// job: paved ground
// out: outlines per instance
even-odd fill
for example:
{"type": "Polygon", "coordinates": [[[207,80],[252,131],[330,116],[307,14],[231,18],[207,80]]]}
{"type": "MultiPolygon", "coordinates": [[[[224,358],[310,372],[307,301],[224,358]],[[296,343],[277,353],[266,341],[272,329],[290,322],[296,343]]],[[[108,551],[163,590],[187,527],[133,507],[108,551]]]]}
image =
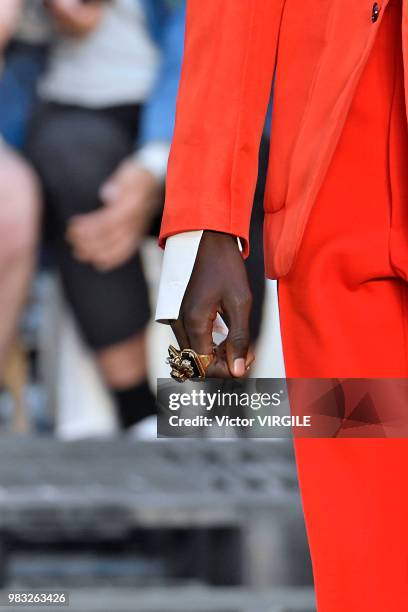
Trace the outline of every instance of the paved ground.
{"type": "Polygon", "coordinates": [[[125,439],[65,443],[49,438],[0,437],[0,550],[3,542],[3,586],[31,588],[71,588],[73,612],[313,612],[313,594],[311,588],[299,589],[299,585],[307,585],[310,575],[308,556],[291,447],[287,441],[255,441],[166,440],[136,443],[125,439]],[[215,584],[243,584],[237,588],[214,588],[215,584]],[[155,555],[146,554],[154,541],[155,555]],[[187,587],[191,579],[202,586],[187,587]],[[151,586],[136,590],[131,585],[151,586]],[[144,533],[149,535],[142,547],[144,533]]]}

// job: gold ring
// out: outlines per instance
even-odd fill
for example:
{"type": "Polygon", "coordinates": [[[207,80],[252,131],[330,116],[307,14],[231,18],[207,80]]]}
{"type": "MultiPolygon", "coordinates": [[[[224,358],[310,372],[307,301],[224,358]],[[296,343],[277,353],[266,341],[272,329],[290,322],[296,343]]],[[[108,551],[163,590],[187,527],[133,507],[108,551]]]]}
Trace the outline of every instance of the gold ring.
{"type": "Polygon", "coordinates": [[[206,378],[206,371],[213,361],[215,357],[215,352],[208,354],[199,354],[190,348],[187,348],[180,350],[171,345],[168,347],[168,355],[167,362],[171,367],[171,377],[178,382],[184,382],[187,380],[195,378],[202,379],[206,378]]]}

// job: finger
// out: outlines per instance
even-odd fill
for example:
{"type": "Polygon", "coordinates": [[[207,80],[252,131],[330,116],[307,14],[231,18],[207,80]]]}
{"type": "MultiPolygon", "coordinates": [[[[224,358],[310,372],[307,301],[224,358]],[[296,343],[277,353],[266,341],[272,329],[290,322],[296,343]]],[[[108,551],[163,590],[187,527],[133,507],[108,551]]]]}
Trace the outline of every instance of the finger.
{"type": "MultiPolygon", "coordinates": [[[[109,204],[119,199],[122,193],[126,191],[126,188],[129,182],[128,178],[129,170],[129,165],[124,161],[111,176],[105,182],[101,187],[99,192],[99,196],[104,203],[109,204]]],[[[133,168],[133,161],[131,166],[133,168]]]]}
{"type": "Polygon", "coordinates": [[[99,209],[98,211],[76,216],[70,219],[66,234],[68,240],[72,241],[90,238],[93,235],[100,231],[100,230],[104,225],[104,219],[101,211],[99,209]]]}
{"type": "Polygon", "coordinates": [[[108,249],[121,241],[125,241],[129,238],[136,236],[129,228],[114,225],[110,228],[99,227],[94,231],[84,234],[71,233],[68,238],[68,240],[75,248],[82,249],[97,249],[105,247],[108,249]]]}
{"type": "Polygon", "coordinates": [[[123,223],[116,220],[112,221],[110,215],[106,215],[105,212],[91,213],[71,221],[66,234],[67,241],[79,250],[90,250],[99,249],[101,246],[116,242],[122,237],[129,233],[129,228],[123,223]]]}
{"type": "Polygon", "coordinates": [[[252,349],[249,349],[249,351],[247,355],[246,364],[245,363],[247,371],[252,365],[255,361],[255,355],[252,349]]]}
{"type": "Polygon", "coordinates": [[[229,320],[229,332],[226,341],[226,356],[231,375],[235,377],[243,377],[247,371],[248,355],[250,344],[250,339],[249,318],[252,300],[249,293],[241,296],[239,300],[236,300],[232,306],[226,308],[229,320]]]}
{"type": "Polygon", "coordinates": [[[138,240],[133,235],[129,234],[118,233],[115,239],[111,237],[103,241],[93,242],[91,246],[87,244],[74,249],[74,253],[77,258],[89,261],[99,269],[105,271],[109,269],[115,268],[127,262],[130,258],[137,251],[138,245],[138,240]]]}
{"type": "Polygon", "coordinates": [[[199,307],[191,304],[182,305],[181,317],[190,342],[190,347],[199,354],[203,354],[208,355],[212,353],[214,347],[212,334],[213,324],[217,314],[216,308],[207,307],[204,305],[199,307]]]}
{"type": "Polygon", "coordinates": [[[255,361],[255,355],[252,349],[250,347],[245,364],[246,374],[249,375],[251,367],[255,361]]]}
{"type": "Polygon", "coordinates": [[[179,318],[178,320],[172,321],[170,325],[178,343],[180,349],[189,348],[190,346],[189,339],[182,320],[179,318]]]}
{"type": "Polygon", "coordinates": [[[112,237],[110,236],[105,238],[101,235],[84,240],[82,239],[77,239],[74,241],[70,241],[75,257],[82,259],[90,259],[97,260],[107,254],[111,249],[111,245],[112,237]]]}
{"type": "Polygon", "coordinates": [[[96,210],[88,213],[73,216],[70,220],[68,228],[68,233],[79,236],[103,230],[106,231],[111,228],[112,224],[121,220],[122,216],[117,209],[111,208],[100,208],[96,210]]]}
{"type": "Polygon", "coordinates": [[[224,379],[226,378],[230,378],[230,374],[227,362],[221,359],[215,359],[207,369],[206,374],[206,378],[220,378],[224,379]]]}
{"type": "Polygon", "coordinates": [[[118,199],[120,191],[120,187],[115,179],[111,179],[106,182],[101,188],[99,192],[99,196],[104,204],[109,204],[118,199]]]}
{"type": "Polygon", "coordinates": [[[114,247],[105,252],[106,251],[101,252],[95,263],[96,267],[102,271],[108,271],[122,266],[128,262],[137,250],[138,244],[136,240],[132,239],[124,243],[120,243],[114,247]]]}
{"type": "Polygon", "coordinates": [[[206,374],[208,378],[229,378],[230,374],[228,365],[226,357],[225,341],[219,345],[215,349],[215,356],[214,360],[211,364],[207,370],[206,374]]]}
{"type": "MultiPolygon", "coordinates": [[[[212,378],[224,378],[229,377],[229,369],[226,360],[216,354],[213,362],[211,363],[206,372],[206,376],[212,378]]],[[[170,323],[173,332],[175,336],[180,349],[191,348],[191,343],[190,341],[182,320],[180,318],[170,323]]]]}

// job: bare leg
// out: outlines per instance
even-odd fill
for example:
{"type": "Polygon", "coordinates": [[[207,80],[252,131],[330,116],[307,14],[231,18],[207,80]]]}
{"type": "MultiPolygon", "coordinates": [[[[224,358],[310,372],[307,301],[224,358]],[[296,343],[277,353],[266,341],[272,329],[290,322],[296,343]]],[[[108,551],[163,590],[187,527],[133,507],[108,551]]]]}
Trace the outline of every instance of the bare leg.
{"type": "Polygon", "coordinates": [[[149,424],[153,424],[152,420],[146,417],[153,417],[157,411],[155,398],[147,382],[146,339],[145,330],[123,342],[116,344],[97,352],[97,360],[107,384],[115,398],[120,424],[123,429],[128,429],[142,422],[146,423],[149,431],[149,424]]]}
{"type": "Polygon", "coordinates": [[[35,251],[38,233],[39,192],[36,180],[34,175],[24,161],[9,149],[0,149],[0,311],[1,315],[0,326],[0,377],[4,367],[7,353],[15,333],[18,322],[25,299],[35,260],[35,251]]]}
{"type": "Polygon", "coordinates": [[[146,380],[147,373],[146,350],[146,335],[144,332],[125,341],[102,350],[97,353],[97,360],[107,385],[112,388],[117,389],[124,389],[138,384],[146,380]]]}

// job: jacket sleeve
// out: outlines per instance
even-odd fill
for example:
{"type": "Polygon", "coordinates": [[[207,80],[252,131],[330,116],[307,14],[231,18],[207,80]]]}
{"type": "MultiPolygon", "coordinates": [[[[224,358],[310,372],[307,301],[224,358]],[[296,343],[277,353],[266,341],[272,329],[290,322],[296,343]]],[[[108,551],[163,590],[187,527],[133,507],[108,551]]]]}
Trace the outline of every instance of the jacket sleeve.
{"type": "Polygon", "coordinates": [[[233,234],[242,238],[245,256],[249,252],[248,238],[251,211],[257,175],[259,145],[270,95],[275,65],[277,44],[284,0],[188,0],[184,57],[177,104],[176,123],[169,163],[166,191],[166,200],[160,238],[161,247],[169,236],[188,230],[209,229],[233,234]]]}

